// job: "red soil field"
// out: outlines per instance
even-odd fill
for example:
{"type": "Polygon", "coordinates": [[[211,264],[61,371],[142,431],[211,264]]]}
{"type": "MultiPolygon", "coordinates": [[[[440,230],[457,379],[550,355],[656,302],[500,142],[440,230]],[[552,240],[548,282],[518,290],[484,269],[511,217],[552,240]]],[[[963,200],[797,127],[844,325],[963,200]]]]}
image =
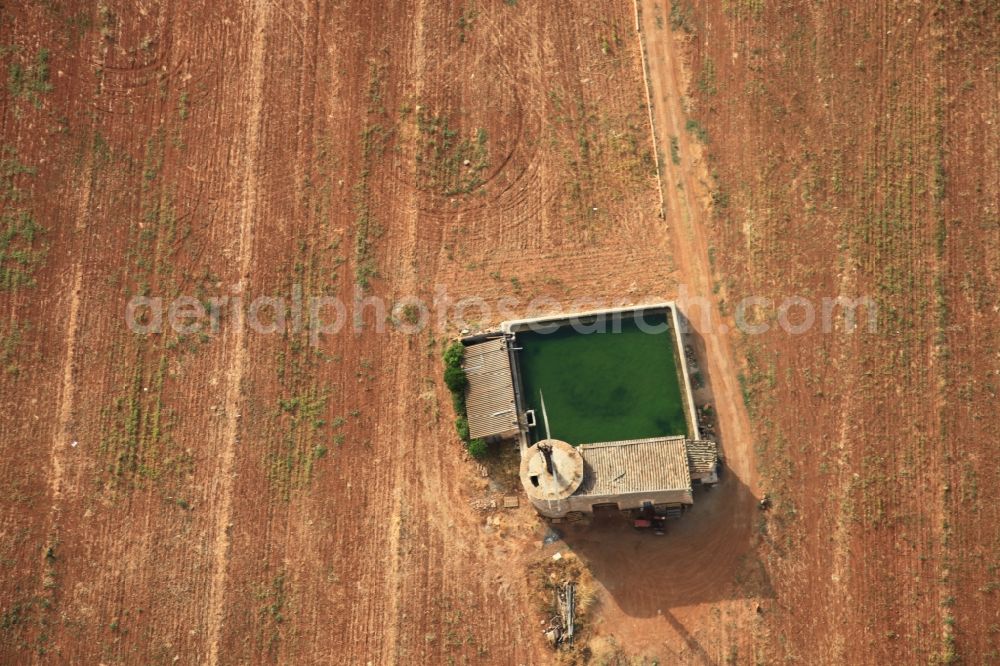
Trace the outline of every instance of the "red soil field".
{"type": "Polygon", "coordinates": [[[1000,374],[998,279],[997,9],[984,2],[942,6],[728,2],[699,3],[363,2],[39,2],[0,7],[0,55],[4,68],[0,204],[6,228],[0,258],[0,663],[555,663],[561,661],[692,663],[984,661],[996,658],[999,603],[995,400],[1000,374]],[[512,488],[501,463],[481,467],[464,453],[441,375],[440,351],[463,329],[496,326],[505,313],[453,305],[473,296],[521,315],[686,297],[705,298],[714,319],[694,332],[728,467],[724,480],[661,539],[635,533],[618,519],[562,527],[562,540],[542,547],[547,527],[525,506],[511,512],[488,507],[512,488]],[[880,308],[877,331],[741,334],[735,328],[735,303],[750,294],[772,298],[871,295],[880,308]],[[560,655],[544,644],[530,566],[558,551],[577,558],[593,575],[595,600],[578,652],[560,655]],[[220,302],[218,328],[139,334],[127,326],[131,298],[220,302]],[[235,305],[260,296],[292,298],[336,297],[349,306],[340,331],[324,333],[235,305]],[[432,305],[428,325],[407,331],[418,314],[406,298],[432,305]],[[257,316],[281,330],[265,335],[248,325],[257,316]],[[765,491],[774,503],[767,513],[755,507],[765,491]]]}

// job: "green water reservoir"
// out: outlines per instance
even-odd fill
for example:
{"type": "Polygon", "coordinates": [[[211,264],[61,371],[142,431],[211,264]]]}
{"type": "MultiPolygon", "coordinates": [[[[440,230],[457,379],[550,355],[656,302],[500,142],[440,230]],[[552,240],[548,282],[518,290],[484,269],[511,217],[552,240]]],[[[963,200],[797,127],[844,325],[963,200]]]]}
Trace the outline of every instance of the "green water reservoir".
{"type": "Polygon", "coordinates": [[[642,329],[631,314],[620,319],[620,327],[612,326],[610,318],[605,327],[594,326],[595,332],[581,332],[566,324],[551,332],[524,331],[516,334],[518,346],[523,348],[518,357],[526,408],[535,410],[538,425],[532,429],[532,442],[545,438],[542,397],[552,437],[577,445],[588,443],[671,435],[690,435],[686,419],[672,323],[667,314],[646,313],[642,329]]]}

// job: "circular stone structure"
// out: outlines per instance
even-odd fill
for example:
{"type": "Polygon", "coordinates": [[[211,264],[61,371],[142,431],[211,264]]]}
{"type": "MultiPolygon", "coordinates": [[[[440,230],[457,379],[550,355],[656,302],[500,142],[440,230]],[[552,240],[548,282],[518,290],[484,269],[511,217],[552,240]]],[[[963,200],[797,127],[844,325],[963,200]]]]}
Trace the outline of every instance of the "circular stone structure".
{"type": "Polygon", "coordinates": [[[584,472],[584,462],[581,454],[577,449],[566,442],[554,439],[545,439],[526,449],[523,453],[520,468],[520,476],[527,495],[539,513],[548,517],[560,517],[570,511],[568,498],[581,486],[584,472]]]}

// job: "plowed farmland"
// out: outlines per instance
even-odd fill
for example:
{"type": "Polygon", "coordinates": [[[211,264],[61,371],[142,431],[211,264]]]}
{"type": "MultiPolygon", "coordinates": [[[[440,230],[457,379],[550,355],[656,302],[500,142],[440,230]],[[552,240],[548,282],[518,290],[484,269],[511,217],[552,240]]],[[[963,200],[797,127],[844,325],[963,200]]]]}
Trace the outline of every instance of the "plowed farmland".
{"type": "Polygon", "coordinates": [[[998,15],[990,4],[868,6],[749,2],[431,2],[124,2],[29,2],[0,5],[0,57],[6,78],[0,97],[0,663],[547,663],[559,659],[541,636],[530,565],[558,550],[590,568],[597,598],[577,657],[693,662],[987,661],[997,650],[998,545],[995,400],[998,381],[998,15]],[[565,528],[554,545],[530,509],[495,510],[510,481],[495,462],[482,467],[463,451],[441,375],[441,349],[462,330],[486,328],[515,315],[664,300],[686,293],[706,299],[718,321],[693,335],[729,468],[722,484],[659,541],[611,519],[565,528]],[[732,304],[750,293],[772,298],[873,295],[880,312],[878,331],[739,334],[732,304]],[[317,297],[346,304],[343,314],[327,306],[322,327],[310,307],[317,297]],[[198,319],[166,306],[179,301],[215,314],[198,319]],[[763,491],[773,499],[768,513],[754,508],[763,491]]]}
{"type": "Polygon", "coordinates": [[[19,73],[3,97],[5,215],[17,212],[38,224],[13,238],[24,266],[4,256],[2,412],[2,662],[108,663],[300,662],[365,663],[528,662],[544,658],[521,571],[508,565],[528,535],[488,533],[470,502],[485,490],[455,435],[448,396],[439,382],[441,345],[458,330],[449,319],[407,335],[373,304],[412,296],[430,301],[438,287],[457,301],[467,296],[644,297],[666,291],[672,281],[656,207],[655,176],[631,6],[423,3],[100,3],[6,5],[0,10],[4,71],[19,73]],[[303,294],[369,299],[342,331],[311,344],[307,328],[264,335],[248,329],[244,310],[223,306],[217,330],[136,335],[126,324],[126,305],[133,296],[215,298],[290,297],[296,284],[303,294]],[[607,277],[612,265],[639,268],[607,277]]]}
{"type": "MultiPolygon", "coordinates": [[[[1000,427],[995,411],[1000,365],[997,293],[1000,263],[998,55],[998,10],[994,3],[673,3],[643,2],[644,22],[654,84],[663,81],[653,102],[661,143],[676,137],[682,153],[667,179],[708,203],[711,215],[691,233],[705,242],[721,311],[729,315],[746,295],[761,298],[750,318],[770,328],[736,337],[741,386],[750,416],[761,493],[768,493],[774,506],[753,528],[772,594],[749,627],[747,644],[715,657],[739,661],[825,663],[992,663],[999,653],[998,552],[996,451],[1000,427]],[[878,323],[846,333],[846,321],[790,333],[778,325],[780,302],[795,295],[817,303],[823,297],[869,297],[878,323]]],[[[711,655],[714,635],[694,633],[711,655]]],[[[797,305],[791,319],[801,324],[804,311],[797,305]]]]}

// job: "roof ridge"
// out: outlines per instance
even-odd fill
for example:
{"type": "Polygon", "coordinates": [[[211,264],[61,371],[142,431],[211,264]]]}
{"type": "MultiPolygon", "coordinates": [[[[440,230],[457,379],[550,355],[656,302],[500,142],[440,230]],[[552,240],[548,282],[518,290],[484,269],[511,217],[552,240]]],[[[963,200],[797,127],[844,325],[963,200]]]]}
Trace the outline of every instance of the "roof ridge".
{"type": "Polygon", "coordinates": [[[620,440],[612,441],[588,443],[580,444],[579,447],[594,448],[616,447],[645,444],[663,441],[682,441],[686,442],[699,440],[692,440],[684,435],[671,435],[669,436],[661,436],[646,438],[620,440]]]}

